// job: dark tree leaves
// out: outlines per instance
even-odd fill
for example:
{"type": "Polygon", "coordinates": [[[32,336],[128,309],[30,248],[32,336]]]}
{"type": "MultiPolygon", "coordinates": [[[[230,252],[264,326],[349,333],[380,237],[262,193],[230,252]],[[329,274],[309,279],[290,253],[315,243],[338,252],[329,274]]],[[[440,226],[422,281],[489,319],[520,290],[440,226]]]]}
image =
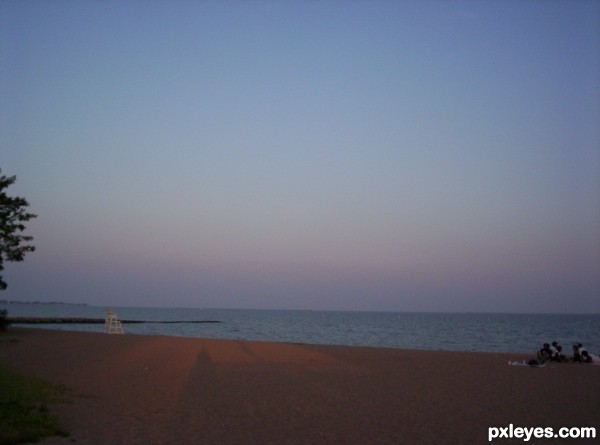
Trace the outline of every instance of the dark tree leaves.
{"type": "MultiPolygon", "coordinates": [[[[11,262],[18,262],[23,260],[27,252],[34,252],[35,246],[27,243],[33,240],[33,237],[22,234],[26,227],[24,223],[37,216],[26,211],[29,204],[24,198],[18,197],[11,197],[7,195],[5,190],[16,181],[16,176],[8,177],[0,174],[0,272],[4,269],[3,265],[5,260],[11,262]]],[[[7,285],[0,274],[0,290],[6,289],[7,285]]]]}

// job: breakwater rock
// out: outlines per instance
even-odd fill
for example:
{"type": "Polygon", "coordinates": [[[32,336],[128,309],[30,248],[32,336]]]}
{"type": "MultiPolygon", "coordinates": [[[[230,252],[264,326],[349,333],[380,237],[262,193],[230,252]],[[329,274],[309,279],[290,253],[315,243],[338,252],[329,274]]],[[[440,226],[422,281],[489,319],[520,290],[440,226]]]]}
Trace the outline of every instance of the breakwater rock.
{"type": "MultiPolygon", "coordinates": [[[[93,318],[71,317],[7,317],[7,321],[11,324],[105,324],[105,318],[93,318]]],[[[126,324],[154,323],[159,324],[180,324],[209,323],[221,323],[221,321],[215,320],[185,320],[163,321],[133,320],[119,320],[121,323],[126,324]]]]}

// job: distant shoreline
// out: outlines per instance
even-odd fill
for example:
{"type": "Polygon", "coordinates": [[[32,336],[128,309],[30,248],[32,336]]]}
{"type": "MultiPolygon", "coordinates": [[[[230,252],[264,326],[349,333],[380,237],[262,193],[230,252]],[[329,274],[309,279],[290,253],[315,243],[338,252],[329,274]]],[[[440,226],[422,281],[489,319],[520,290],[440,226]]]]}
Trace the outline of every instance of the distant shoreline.
{"type": "Polygon", "coordinates": [[[0,300],[0,304],[10,305],[14,304],[21,305],[60,305],[83,306],[89,306],[85,303],[69,303],[57,301],[46,302],[38,301],[26,301],[4,300],[0,300]]]}

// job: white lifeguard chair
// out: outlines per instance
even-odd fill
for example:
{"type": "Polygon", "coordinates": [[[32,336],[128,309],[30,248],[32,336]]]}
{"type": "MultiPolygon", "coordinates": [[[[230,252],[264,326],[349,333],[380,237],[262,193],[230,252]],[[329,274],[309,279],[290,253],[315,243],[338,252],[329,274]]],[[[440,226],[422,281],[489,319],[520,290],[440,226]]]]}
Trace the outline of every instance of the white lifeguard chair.
{"type": "Polygon", "coordinates": [[[122,323],[118,320],[116,313],[112,312],[112,310],[108,308],[107,313],[105,320],[105,330],[104,328],[106,334],[125,334],[122,327],[122,323]]]}

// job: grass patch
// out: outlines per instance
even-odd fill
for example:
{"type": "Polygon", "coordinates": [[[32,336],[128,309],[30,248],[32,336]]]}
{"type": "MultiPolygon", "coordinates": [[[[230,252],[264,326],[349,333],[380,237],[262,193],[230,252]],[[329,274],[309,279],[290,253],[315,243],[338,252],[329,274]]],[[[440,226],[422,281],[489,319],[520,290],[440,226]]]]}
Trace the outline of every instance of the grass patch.
{"type": "Polygon", "coordinates": [[[34,443],[45,437],[56,436],[65,437],[69,434],[60,427],[57,416],[51,413],[49,408],[51,404],[67,402],[66,388],[62,385],[53,384],[42,380],[12,372],[0,368],[0,445],[10,445],[22,443],[34,443]]]}

